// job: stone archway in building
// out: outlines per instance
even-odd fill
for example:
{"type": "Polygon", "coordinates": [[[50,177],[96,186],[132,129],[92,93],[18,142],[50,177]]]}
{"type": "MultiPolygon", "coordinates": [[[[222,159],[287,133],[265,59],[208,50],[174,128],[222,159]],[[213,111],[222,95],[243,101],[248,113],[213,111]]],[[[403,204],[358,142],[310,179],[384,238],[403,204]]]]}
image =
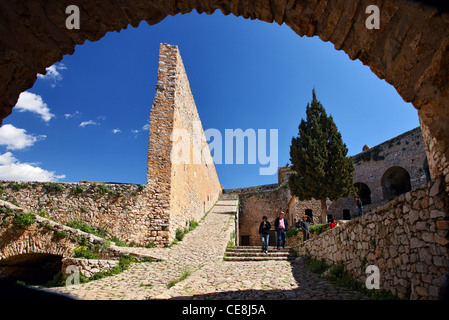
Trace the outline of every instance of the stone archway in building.
{"type": "Polygon", "coordinates": [[[386,199],[405,193],[411,190],[411,186],[410,175],[407,170],[401,167],[395,166],[397,167],[392,167],[387,170],[383,175],[381,181],[382,188],[383,194],[383,198],[386,199]]]}
{"type": "Polygon", "coordinates": [[[7,117],[16,103],[20,93],[32,87],[39,73],[44,74],[46,68],[59,61],[67,54],[73,54],[76,46],[88,41],[99,41],[107,32],[124,30],[130,25],[136,28],[143,20],[152,26],[170,15],[189,13],[195,9],[199,13],[211,14],[218,9],[226,15],[232,14],[246,18],[287,25],[300,36],[318,36],[324,41],[329,41],[334,44],[336,50],[344,50],[352,60],[358,59],[371,68],[372,72],[392,85],[406,102],[411,102],[418,111],[432,178],[442,174],[449,166],[449,85],[447,73],[449,69],[449,18],[441,10],[447,11],[447,7],[434,1],[390,0],[383,1],[377,0],[298,0],[294,1],[276,0],[271,1],[213,0],[172,0],[168,1],[152,0],[91,1],[87,0],[18,0],[0,2],[0,35],[1,39],[0,52],[0,119],[7,117]],[[367,10],[369,5],[377,5],[380,11],[380,29],[367,29],[366,22],[369,17],[367,10]],[[75,4],[79,9],[80,29],[67,29],[67,8],[75,4]]]}
{"type": "Polygon", "coordinates": [[[357,191],[357,194],[361,200],[364,206],[372,203],[371,200],[371,191],[368,185],[364,183],[360,182],[356,182],[354,185],[357,191]]]}

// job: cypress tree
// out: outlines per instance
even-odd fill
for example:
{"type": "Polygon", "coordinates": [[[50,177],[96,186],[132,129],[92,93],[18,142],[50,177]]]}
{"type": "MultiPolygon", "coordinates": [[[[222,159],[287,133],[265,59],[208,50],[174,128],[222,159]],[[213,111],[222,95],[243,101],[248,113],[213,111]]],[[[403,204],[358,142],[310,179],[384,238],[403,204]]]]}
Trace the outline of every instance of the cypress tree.
{"type": "Polygon", "coordinates": [[[354,192],[353,181],[353,176],[354,168],[352,160],[347,157],[348,150],[333,120],[332,116],[327,116],[325,109],[316,97],[315,89],[312,90],[313,98],[311,102],[307,104],[306,113],[307,120],[301,119],[299,127],[299,132],[297,138],[293,137],[290,149],[290,159],[293,169],[297,174],[289,176],[289,186],[292,194],[298,197],[301,201],[314,199],[321,200],[321,219],[324,224],[326,220],[327,205],[326,200],[334,201],[341,197],[348,197],[354,192]]]}

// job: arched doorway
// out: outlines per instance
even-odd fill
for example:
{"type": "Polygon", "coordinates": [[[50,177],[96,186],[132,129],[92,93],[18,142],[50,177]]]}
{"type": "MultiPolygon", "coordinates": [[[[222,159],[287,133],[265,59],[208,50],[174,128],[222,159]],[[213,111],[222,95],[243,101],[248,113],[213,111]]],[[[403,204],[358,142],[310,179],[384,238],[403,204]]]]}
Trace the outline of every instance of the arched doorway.
{"type": "Polygon", "coordinates": [[[383,175],[381,182],[383,194],[383,198],[386,199],[405,193],[411,190],[410,176],[406,169],[397,166],[389,168],[383,175]]]}
{"type": "Polygon", "coordinates": [[[355,188],[356,186],[357,194],[361,200],[363,205],[367,205],[372,203],[371,200],[371,191],[369,187],[369,186],[364,183],[360,182],[356,182],[354,185],[355,188]]]}

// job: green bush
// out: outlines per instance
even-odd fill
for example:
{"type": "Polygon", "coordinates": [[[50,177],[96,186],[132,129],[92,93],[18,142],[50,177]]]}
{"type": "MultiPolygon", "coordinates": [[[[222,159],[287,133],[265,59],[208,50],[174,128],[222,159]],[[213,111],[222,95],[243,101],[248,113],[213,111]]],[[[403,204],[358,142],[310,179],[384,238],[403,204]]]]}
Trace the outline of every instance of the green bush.
{"type": "Polygon", "coordinates": [[[61,238],[66,238],[68,235],[67,231],[63,230],[58,230],[56,233],[57,236],[61,238]]]}
{"type": "Polygon", "coordinates": [[[104,238],[107,234],[107,232],[105,228],[101,227],[94,227],[87,224],[77,219],[70,221],[66,224],[69,227],[80,230],[84,232],[88,233],[104,238]]]}
{"type": "Polygon", "coordinates": [[[43,186],[44,189],[48,192],[54,192],[59,193],[63,191],[64,190],[64,186],[62,184],[58,183],[45,183],[43,186]]]}
{"type": "Polygon", "coordinates": [[[105,194],[109,193],[110,189],[108,185],[103,184],[99,184],[98,186],[97,184],[97,188],[100,193],[105,194]]]}
{"type": "Polygon", "coordinates": [[[22,226],[26,226],[30,225],[36,221],[36,216],[31,212],[19,212],[21,213],[17,213],[14,218],[14,222],[18,225],[22,226]]]}
{"type": "Polygon", "coordinates": [[[309,226],[309,230],[310,234],[314,234],[318,235],[324,232],[329,229],[330,225],[329,223],[325,224],[321,224],[311,225],[309,226]]]}
{"type": "Polygon", "coordinates": [[[26,188],[30,187],[30,184],[28,183],[22,183],[10,182],[8,185],[8,187],[16,191],[18,191],[22,189],[22,188],[26,188]]]}
{"type": "Polygon", "coordinates": [[[191,231],[195,229],[199,224],[200,223],[196,222],[193,218],[189,223],[189,231],[191,231]]]}
{"type": "Polygon", "coordinates": [[[182,241],[182,240],[185,234],[183,229],[177,228],[175,238],[177,239],[175,240],[181,241],[182,241]]]}
{"type": "Polygon", "coordinates": [[[93,259],[97,259],[99,258],[97,254],[93,253],[90,249],[85,246],[80,246],[75,249],[73,255],[74,258],[93,259]]]}
{"type": "Polygon", "coordinates": [[[71,192],[74,194],[80,194],[84,192],[85,191],[85,187],[81,185],[76,185],[76,186],[72,188],[71,192]]]}
{"type": "Polygon", "coordinates": [[[287,237],[292,237],[297,235],[299,231],[299,228],[290,228],[292,229],[288,229],[286,235],[287,233],[287,237]]]}

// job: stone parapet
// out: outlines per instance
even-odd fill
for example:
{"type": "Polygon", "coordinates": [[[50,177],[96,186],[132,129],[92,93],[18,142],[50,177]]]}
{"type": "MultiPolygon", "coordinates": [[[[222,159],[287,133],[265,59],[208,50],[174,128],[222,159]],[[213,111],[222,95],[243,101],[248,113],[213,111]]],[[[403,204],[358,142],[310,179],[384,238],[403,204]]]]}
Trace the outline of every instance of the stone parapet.
{"type": "Polygon", "coordinates": [[[356,278],[364,283],[367,275],[365,272],[368,265],[376,265],[380,271],[380,288],[388,290],[404,299],[438,299],[440,291],[448,279],[449,255],[448,247],[449,241],[448,235],[449,231],[449,200],[446,188],[446,184],[443,177],[438,178],[397,198],[380,207],[371,210],[371,212],[328,231],[298,246],[298,250],[301,255],[308,254],[318,259],[323,259],[330,263],[343,263],[346,269],[356,278]]]}

